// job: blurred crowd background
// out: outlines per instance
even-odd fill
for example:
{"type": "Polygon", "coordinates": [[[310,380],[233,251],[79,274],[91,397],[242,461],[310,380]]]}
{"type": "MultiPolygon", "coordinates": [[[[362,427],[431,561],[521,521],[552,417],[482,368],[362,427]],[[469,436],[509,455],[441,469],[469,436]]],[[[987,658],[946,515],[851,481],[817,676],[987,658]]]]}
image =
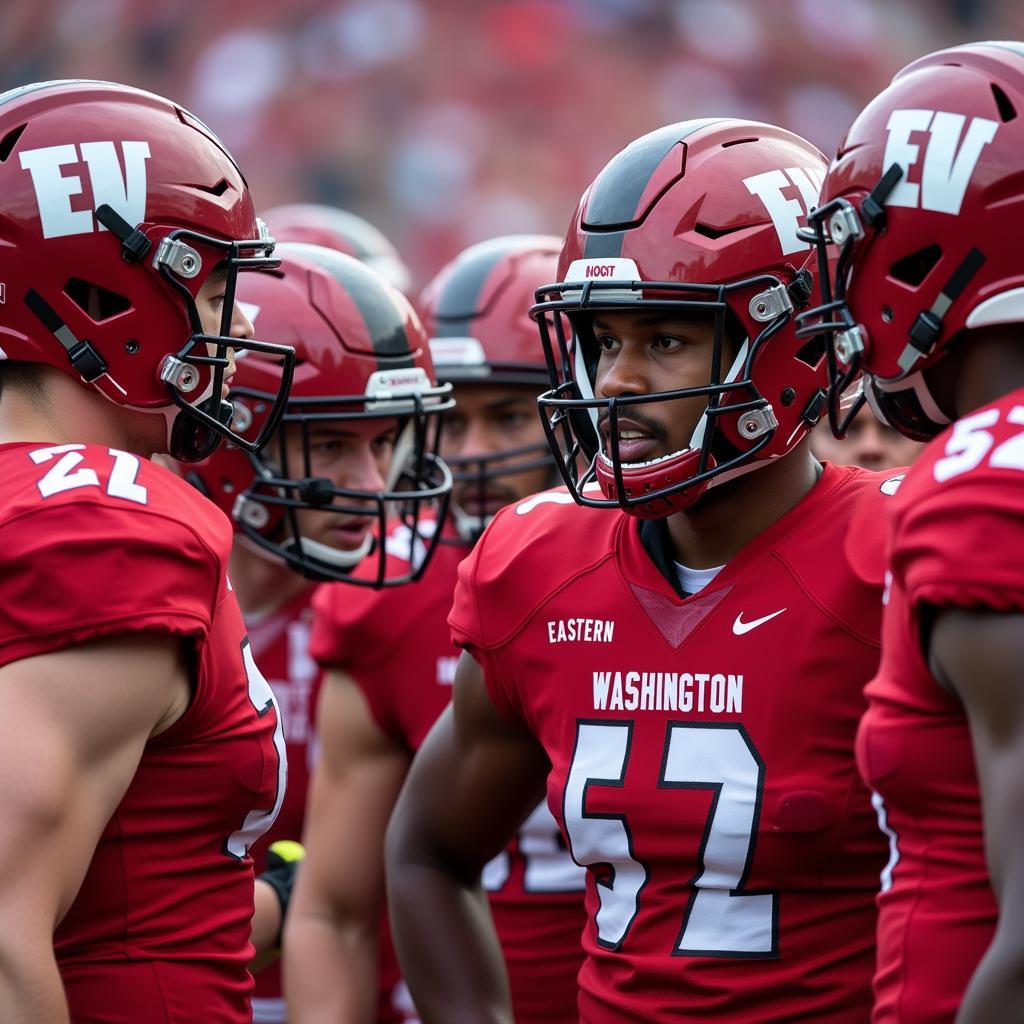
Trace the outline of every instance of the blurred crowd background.
{"type": "Polygon", "coordinates": [[[1024,3],[992,0],[246,0],[0,0],[0,89],[50,78],[103,78],[150,88],[188,106],[221,135],[248,175],[259,208],[291,201],[327,202],[357,212],[376,224],[395,242],[419,286],[464,245],[496,234],[525,231],[563,233],[580,193],[611,155],[636,136],[670,122],[707,115],[739,116],[774,122],[805,135],[830,155],[858,109],[913,57],[967,39],[1024,37],[1024,3]]]}

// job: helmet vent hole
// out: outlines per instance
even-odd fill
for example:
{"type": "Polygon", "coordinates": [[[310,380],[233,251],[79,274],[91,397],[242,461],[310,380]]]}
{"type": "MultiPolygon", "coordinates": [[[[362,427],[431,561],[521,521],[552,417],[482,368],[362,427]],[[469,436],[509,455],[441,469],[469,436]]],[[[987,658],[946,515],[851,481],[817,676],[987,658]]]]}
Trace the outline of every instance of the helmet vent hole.
{"type": "Polygon", "coordinates": [[[1000,117],[1003,122],[1008,122],[1014,119],[1018,115],[1012,103],[1004,91],[997,84],[992,83],[991,88],[1000,117]]]}
{"type": "Polygon", "coordinates": [[[812,368],[816,368],[825,356],[826,352],[826,343],[824,337],[819,336],[810,340],[799,349],[795,354],[795,358],[801,362],[812,368]]]}
{"type": "Polygon", "coordinates": [[[211,187],[209,186],[199,185],[193,186],[198,190],[209,194],[218,197],[222,196],[229,189],[230,185],[226,179],[222,178],[217,184],[211,187]]]}
{"type": "Polygon", "coordinates": [[[744,137],[746,138],[737,139],[728,141],[722,144],[721,148],[726,148],[734,146],[758,141],[757,137],[744,137]]]}
{"type": "Polygon", "coordinates": [[[4,162],[9,158],[22,134],[27,127],[27,123],[15,128],[6,134],[0,142],[0,162],[4,162]]]}
{"type": "Polygon", "coordinates": [[[741,225],[724,228],[718,228],[701,223],[697,223],[694,228],[695,233],[711,239],[717,239],[735,232],[743,230],[746,225],[741,225]]]}
{"type": "Polygon", "coordinates": [[[84,280],[71,277],[64,286],[64,293],[92,320],[97,323],[108,320],[127,311],[132,308],[131,303],[126,297],[84,280]]]}
{"type": "Polygon", "coordinates": [[[890,270],[890,277],[899,282],[915,287],[919,286],[940,260],[942,256],[942,250],[938,245],[932,244],[905,256],[891,265],[890,270]]]}

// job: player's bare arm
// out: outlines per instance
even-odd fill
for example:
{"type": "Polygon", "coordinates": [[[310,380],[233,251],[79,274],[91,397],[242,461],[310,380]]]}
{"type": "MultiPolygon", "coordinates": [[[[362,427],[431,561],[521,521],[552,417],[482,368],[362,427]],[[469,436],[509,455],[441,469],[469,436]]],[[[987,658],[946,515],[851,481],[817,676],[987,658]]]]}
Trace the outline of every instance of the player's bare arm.
{"type": "Polygon", "coordinates": [[[254,884],[254,909],[250,940],[255,952],[249,971],[256,972],[277,957],[277,942],[282,930],[282,914],[280,901],[271,886],[257,878],[254,884]]]}
{"type": "Polygon", "coordinates": [[[452,704],[440,717],[417,754],[389,825],[386,846],[388,892],[394,942],[405,978],[416,995],[417,1009],[424,1024],[511,1024],[512,1018],[504,967],[480,881],[481,867],[501,850],[542,796],[550,762],[532,735],[501,717],[488,695],[482,668],[468,653],[462,653],[457,670],[452,704]]]}
{"type": "Polygon", "coordinates": [[[68,1021],[67,1007],[53,952],[52,933],[75,897],[103,829],[131,781],[148,738],[171,726],[188,706],[189,687],[179,640],[168,637],[139,636],[94,642],[14,662],[0,668],[0,686],[10,727],[0,754],[0,1002],[7,1024],[68,1021]]]}
{"type": "Polygon", "coordinates": [[[1008,1024],[1024,1019],[1024,927],[1019,912],[1024,893],[1024,725],[1024,691],[1020,688],[1019,666],[1024,663],[1024,614],[1005,615],[984,611],[949,609],[938,615],[931,635],[930,663],[937,678],[959,695],[967,712],[982,796],[986,853],[993,888],[999,908],[999,923],[991,945],[979,964],[968,987],[957,1018],[957,1024],[1008,1024]]]}
{"type": "Polygon", "coordinates": [[[291,1020],[297,1024],[371,1024],[376,1009],[377,931],[384,898],[383,851],[385,828],[410,762],[406,751],[378,727],[359,687],[346,673],[336,669],[326,674],[318,707],[319,758],[312,777],[304,842],[307,853],[289,912],[284,949],[286,990],[291,1020]]]}

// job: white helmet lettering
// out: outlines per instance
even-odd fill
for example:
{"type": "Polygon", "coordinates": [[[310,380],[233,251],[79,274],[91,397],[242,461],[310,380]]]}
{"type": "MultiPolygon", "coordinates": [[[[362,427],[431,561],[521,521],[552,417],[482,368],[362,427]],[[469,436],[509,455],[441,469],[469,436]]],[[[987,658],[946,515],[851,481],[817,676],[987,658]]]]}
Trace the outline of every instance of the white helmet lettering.
{"type": "Polygon", "coordinates": [[[148,141],[127,141],[120,143],[123,159],[124,173],[114,141],[98,141],[76,145],[68,144],[20,152],[21,167],[31,174],[38,205],[44,238],[54,238],[106,230],[95,222],[92,210],[107,203],[133,226],[145,220],[147,185],[146,161],[151,156],[148,141]],[[63,167],[82,163],[86,166],[93,199],[90,209],[72,209],[71,198],[84,192],[80,174],[62,174],[63,167]]]}
{"type": "Polygon", "coordinates": [[[887,124],[888,137],[883,162],[883,171],[898,163],[904,174],[886,200],[886,205],[918,208],[955,215],[959,213],[968,186],[984,147],[993,140],[999,125],[995,121],[980,117],[972,118],[965,134],[963,130],[967,119],[963,114],[923,109],[902,109],[892,111],[887,124]],[[919,184],[908,180],[909,168],[919,164],[921,145],[910,141],[913,132],[927,132],[929,136],[925,149],[919,184]]]}
{"type": "Polygon", "coordinates": [[[823,169],[816,167],[791,168],[768,171],[743,179],[743,183],[751,194],[761,199],[774,225],[784,255],[808,249],[810,244],[801,240],[797,235],[801,220],[816,203],[824,175],[823,169]],[[799,192],[800,198],[786,198],[782,190],[793,187],[799,192]]]}

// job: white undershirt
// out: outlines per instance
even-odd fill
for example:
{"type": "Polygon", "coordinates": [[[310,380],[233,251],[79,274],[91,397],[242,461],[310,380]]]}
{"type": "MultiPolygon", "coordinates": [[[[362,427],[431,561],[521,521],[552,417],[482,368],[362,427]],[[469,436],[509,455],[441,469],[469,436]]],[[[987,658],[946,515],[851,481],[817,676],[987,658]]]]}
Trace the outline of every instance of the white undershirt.
{"type": "Polygon", "coordinates": [[[724,566],[701,569],[694,569],[676,562],[674,564],[681,588],[687,594],[695,594],[712,582],[724,566]]]}

